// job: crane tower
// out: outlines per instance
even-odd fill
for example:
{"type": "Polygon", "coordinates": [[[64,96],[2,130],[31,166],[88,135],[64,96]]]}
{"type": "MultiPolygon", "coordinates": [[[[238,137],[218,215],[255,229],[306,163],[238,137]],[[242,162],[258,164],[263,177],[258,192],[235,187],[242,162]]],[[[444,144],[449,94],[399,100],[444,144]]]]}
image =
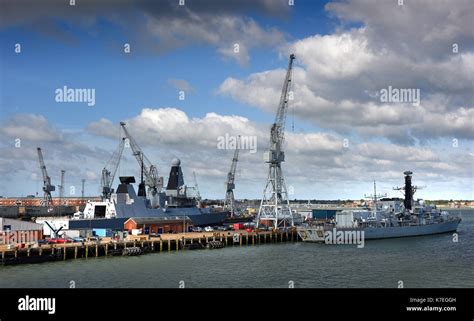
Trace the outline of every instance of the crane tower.
{"type": "Polygon", "coordinates": [[[282,90],[275,120],[271,128],[270,135],[270,144],[269,149],[264,154],[264,161],[269,164],[268,174],[257,218],[257,227],[263,225],[269,221],[276,228],[283,226],[294,226],[292,211],[290,207],[287,190],[281,166],[285,159],[283,148],[285,124],[291,90],[293,61],[296,55],[290,54],[287,71],[282,90]]]}
{"type": "Polygon", "coordinates": [[[235,177],[238,159],[240,146],[240,135],[237,143],[236,147],[232,161],[231,167],[228,173],[226,184],[225,183],[226,189],[226,195],[224,204],[224,208],[230,211],[231,218],[235,215],[235,203],[234,194],[233,190],[235,189],[235,177]]]}
{"type": "Polygon", "coordinates": [[[55,191],[55,186],[51,184],[51,180],[47,172],[46,166],[45,165],[41,148],[38,147],[37,150],[40,168],[42,172],[43,182],[43,187],[44,197],[43,206],[44,206],[48,207],[48,211],[52,211],[53,207],[53,203],[51,193],[53,191],[55,191]]]}
{"type": "Polygon", "coordinates": [[[136,159],[140,166],[142,179],[139,186],[138,196],[146,197],[144,185],[148,186],[149,197],[151,202],[152,207],[158,207],[158,194],[163,187],[163,183],[162,179],[158,176],[158,172],[156,166],[151,163],[140,148],[135,140],[130,134],[127,128],[125,122],[120,122],[126,138],[128,139],[131,148],[136,159]]]}
{"type": "Polygon", "coordinates": [[[112,186],[116,173],[118,169],[123,152],[125,144],[125,138],[122,138],[118,147],[113,154],[105,166],[102,171],[101,183],[102,191],[102,196],[103,200],[109,199],[114,190],[113,190],[112,186]]]}

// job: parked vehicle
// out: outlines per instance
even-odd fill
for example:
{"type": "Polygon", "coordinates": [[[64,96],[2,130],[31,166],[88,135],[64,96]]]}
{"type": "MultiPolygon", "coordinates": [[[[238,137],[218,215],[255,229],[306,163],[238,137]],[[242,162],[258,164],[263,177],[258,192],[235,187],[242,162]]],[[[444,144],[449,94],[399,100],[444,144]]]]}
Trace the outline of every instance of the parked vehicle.
{"type": "Polygon", "coordinates": [[[215,230],[210,226],[208,226],[204,228],[205,233],[206,232],[211,232],[215,230]]]}
{"type": "Polygon", "coordinates": [[[85,241],[86,240],[82,237],[74,237],[73,239],[72,237],[72,242],[77,243],[81,243],[85,241]]]}
{"type": "Polygon", "coordinates": [[[50,239],[42,239],[37,241],[38,245],[48,244],[49,240],[50,239]]]}
{"type": "Polygon", "coordinates": [[[194,227],[193,229],[192,227],[192,232],[201,232],[204,230],[200,227],[194,227]]]}
{"type": "Polygon", "coordinates": [[[48,244],[58,244],[71,243],[72,241],[71,239],[63,238],[51,238],[48,240],[48,244]]]}

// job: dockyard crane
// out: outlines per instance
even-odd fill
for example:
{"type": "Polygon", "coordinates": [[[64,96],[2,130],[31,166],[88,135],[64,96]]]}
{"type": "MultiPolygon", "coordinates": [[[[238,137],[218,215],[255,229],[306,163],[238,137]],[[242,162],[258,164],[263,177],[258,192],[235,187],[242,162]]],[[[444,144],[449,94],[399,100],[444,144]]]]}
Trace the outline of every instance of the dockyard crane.
{"type": "MultiPolygon", "coordinates": [[[[152,207],[156,207],[157,201],[155,198],[162,187],[162,183],[158,175],[157,167],[151,163],[140,148],[137,143],[127,130],[125,122],[120,122],[126,137],[133,152],[133,154],[137,160],[141,169],[142,175],[146,176],[145,177],[145,182],[141,181],[141,185],[145,184],[148,188],[148,190],[151,194],[150,198],[152,203],[152,207]]],[[[139,196],[147,196],[140,193],[140,187],[139,189],[139,196]]]]}
{"type": "Polygon", "coordinates": [[[231,167],[228,173],[227,178],[226,185],[225,183],[226,189],[226,195],[224,205],[224,209],[229,210],[231,217],[235,216],[235,203],[234,194],[233,190],[235,189],[235,177],[238,159],[240,147],[240,135],[237,143],[236,147],[232,161],[231,167]]]}
{"type": "Polygon", "coordinates": [[[257,218],[257,227],[263,224],[264,221],[269,221],[273,223],[274,228],[281,226],[294,225],[292,212],[290,207],[287,190],[282,171],[281,164],[285,159],[283,148],[285,125],[286,118],[288,110],[288,104],[293,95],[291,91],[293,62],[295,58],[294,54],[289,55],[289,62],[280,98],[279,104],[275,119],[270,131],[270,142],[269,149],[264,154],[264,161],[269,164],[267,180],[257,218]]]}
{"type": "Polygon", "coordinates": [[[85,179],[82,179],[81,181],[82,185],[81,192],[81,200],[84,201],[85,189],[85,179]]]}
{"type": "Polygon", "coordinates": [[[59,205],[62,205],[64,194],[64,186],[65,170],[61,170],[60,182],[59,189],[59,205]]]}
{"type": "Polygon", "coordinates": [[[52,211],[53,207],[53,203],[51,193],[53,191],[55,191],[55,186],[51,184],[51,180],[47,172],[47,170],[44,161],[41,148],[38,147],[37,150],[40,168],[42,172],[43,182],[43,187],[44,197],[43,206],[44,206],[48,207],[48,211],[52,211]]]}
{"type": "Polygon", "coordinates": [[[118,169],[123,152],[125,144],[125,137],[123,137],[120,142],[119,145],[112,155],[111,157],[104,167],[102,171],[101,182],[102,196],[103,200],[108,200],[113,192],[112,185],[117,171],[118,169]]]}
{"type": "Polygon", "coordinates": [[[197,201],[201,201],[201,198],[198,185],[196,175],[194,171],[193,170],[194,186],[196,195],[196,199],[197,201]]]}

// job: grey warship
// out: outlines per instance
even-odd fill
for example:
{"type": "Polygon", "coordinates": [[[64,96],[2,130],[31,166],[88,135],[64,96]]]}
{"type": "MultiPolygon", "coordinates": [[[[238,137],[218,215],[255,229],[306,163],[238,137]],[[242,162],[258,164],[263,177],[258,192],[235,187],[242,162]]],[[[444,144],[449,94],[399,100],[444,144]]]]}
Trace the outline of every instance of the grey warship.
{"type": "Polygon", "coordinates": [[[404,171],[405,179],[405,185],[401,188],[394,188],[404,192],[403,204],[399,199],[382,199],[378,201],[374,198],[374,208],[372,211],[364,210],[345,210],[337,213],[334,221],[312,225],[298,227],[297,230],[299,235],[303,241],[312,242],[325,242],[325,235],[329,232],[335,231],[350,232],[364,232],[364,240],[420,236],[452,232],[456,232],[461,218],[450,215],[447,211],[442,211],[434,206],[424,204],[422,200],[414,201],[414,194],[418,188],[412,185],[412,171],[404,171]]]}
{"type": "Polygon", "coordinates": [[[181,161],[178,159],[174,159],[171,164],[171,168],[166,190],[147,197],[144,189],[143,178],[140,184],[137,195],[132,184],[136,182],[134,176],[124,176],[120,177],[120,183],[115,193],[111,195],[110,199],[106,199],[101,202],[88,202],[83,212],[76,216],[76,219],[81,220],[113,219],[121,221],[125,219],[136,217],[158,217],[167,218],[172,217],[189,218],[192,222],[194,226],[209,226],[220,225],[227,217],[230,212],[224,211],[214,211],[210,208],[200,207],[200,203],[198,199],[192,195],[192,188],[187,187],[184,182],[184,176],[181,169],[181,161]],[[153,200],[149,199],[152,197],[156,198],[153,200]]]}

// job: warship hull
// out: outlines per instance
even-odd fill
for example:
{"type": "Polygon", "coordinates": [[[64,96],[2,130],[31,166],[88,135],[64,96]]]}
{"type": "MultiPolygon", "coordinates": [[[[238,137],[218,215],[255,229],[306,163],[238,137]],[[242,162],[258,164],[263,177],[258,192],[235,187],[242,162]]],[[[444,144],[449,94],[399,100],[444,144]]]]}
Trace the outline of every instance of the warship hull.
{"type": "MultiPolygon", "coordinates": [[[[409,237],[422,236],[446,233],[452,232],[456,232],[461,219],[459,217],[454,219],[438,223],[422,225],[405,226],[385,227],[350,228],[335,228],[336,231],[357,232],[364,232],[364,239],[369,240],[394,238],[409,237]]],[[[325,233],[328,231],[333,231],[333,227],[328,228],[318,227],[299,227],[297,230],[298,234],[303,241],[308,242],[316,242],[325,243],[325,233]]]]}

